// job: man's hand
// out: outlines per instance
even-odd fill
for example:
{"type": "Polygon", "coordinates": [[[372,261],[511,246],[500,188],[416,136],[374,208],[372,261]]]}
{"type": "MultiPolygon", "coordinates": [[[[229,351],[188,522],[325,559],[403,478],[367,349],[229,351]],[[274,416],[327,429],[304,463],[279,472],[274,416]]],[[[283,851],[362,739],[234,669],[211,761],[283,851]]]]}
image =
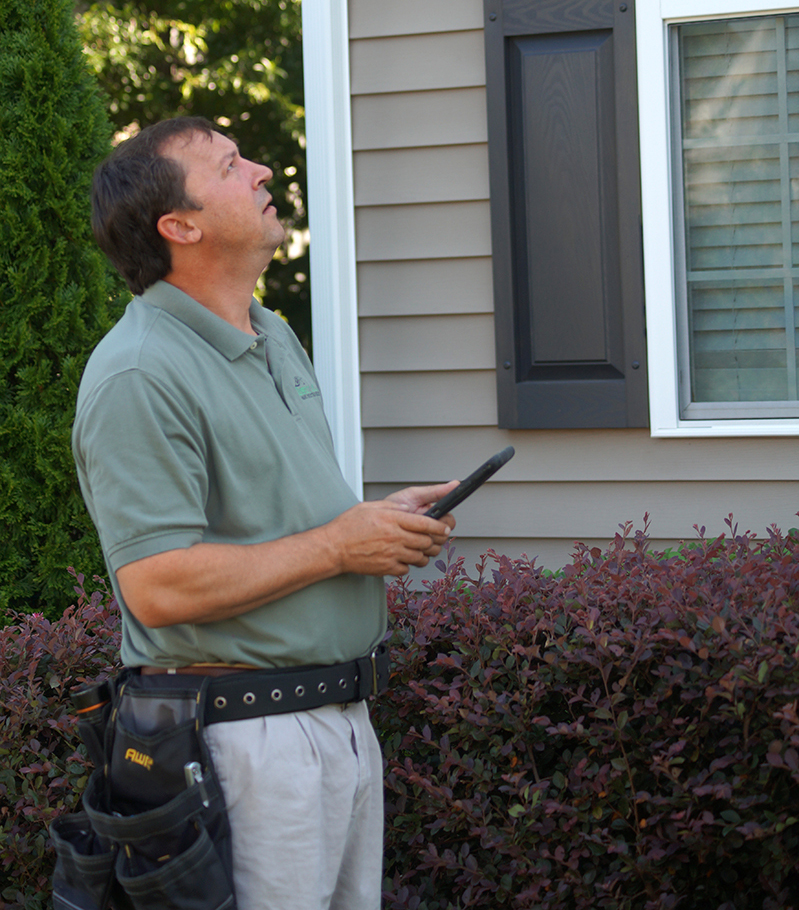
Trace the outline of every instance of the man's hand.
{"type": "Polygon", "coordinates": [[[383,501],[362,503],[348,510],[323,528],[328,532],[330,546],[338,545],[341,556],[341,571],[372,575],[401,575],[406,573],[411,565],[421,567],[427,564],[430,558],[438,554],[456,523],[450,514],[439,520],[426,517],[423,513],[435,502],[457,485],[457,480],[450,483],[427,487],[413,487],[393,493],[383,501]]]}

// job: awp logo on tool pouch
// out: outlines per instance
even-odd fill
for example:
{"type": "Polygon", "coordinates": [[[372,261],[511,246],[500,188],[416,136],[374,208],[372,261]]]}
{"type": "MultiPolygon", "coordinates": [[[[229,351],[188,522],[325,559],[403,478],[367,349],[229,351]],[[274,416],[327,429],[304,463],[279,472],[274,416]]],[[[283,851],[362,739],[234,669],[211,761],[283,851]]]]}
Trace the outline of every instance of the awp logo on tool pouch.
{"type": "Polygon", "coordinates": [[[153,758],[132,748],[128,748],[124,757],[126,761],[130,761],[143,767],[148,771],[152,769],[153,763],[153,758]]]}

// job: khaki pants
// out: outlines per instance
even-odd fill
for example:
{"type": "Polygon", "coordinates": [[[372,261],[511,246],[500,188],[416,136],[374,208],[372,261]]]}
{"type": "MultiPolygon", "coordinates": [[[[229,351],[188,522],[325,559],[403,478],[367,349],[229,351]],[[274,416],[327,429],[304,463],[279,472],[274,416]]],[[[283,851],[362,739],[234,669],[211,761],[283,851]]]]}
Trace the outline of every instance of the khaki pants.
{"type": "Polygon", "coordinates": [[[329,705],[309,711],[212,724],[204,730],[226,800],[232,831],[234,874],[238,910],[379,910],[382,872],[383,802],[382,758],[365,701],[347,706],[329,705]]]}

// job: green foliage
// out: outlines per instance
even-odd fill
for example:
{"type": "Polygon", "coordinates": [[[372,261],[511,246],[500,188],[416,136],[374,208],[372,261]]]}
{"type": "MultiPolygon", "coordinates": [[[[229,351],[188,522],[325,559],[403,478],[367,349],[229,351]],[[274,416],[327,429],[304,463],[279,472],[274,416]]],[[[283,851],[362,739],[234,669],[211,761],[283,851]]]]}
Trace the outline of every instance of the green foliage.
{"type": "Polygon", "coordinates": [[[7,609],[38,609],[42,603],[56,615],[63,607],[63,571],[73,559],[98,572],[103,567],[99,546],[79,493],[71,455],[69,438],[79,378],[89,352],[112,323],[120,284],[93,243],[89,222],[89,182],[94,165],[110,150],[110,128],[94,82],[86,68],[70,5],[62,0],[5,0],[0,7],[0,165],[4,183],[0,199],[0,490],[0,619],[7,609]]]}
{"type": "Polygon", "coordinates": [[[266,305],[283,313],[306,347],[310,346],[310,298],[305,191],[306,184],[300,2],[296,0],[118,0],[81,7],[79,23],[89,63],[109,101],[110,118],[122,136],[158,120],[177,115],[198,115],[216,122],[238,142],[243,156],[266,164],[275,172],[270,188],[281,219],[294,246],[281,248],[258,289],[266,305]]]}
{"type": "Polygon", "coordinates": [[[49,884],[55,860],[46,828],[57,815],[76,810],[91,768],[77,734],[76,720],[68,693],[75,686],[107,678],[117,667],[120,640],[119,613],[114,599],[103,583],[90,595],[85,592],[83,575],[76,575],[78,602],[52,623],[40,613],[16,616],[16,623],[0,630],[0,704],[4,705],[0,721],[0,906],[15,910],[39,910],[50,906],[49,884]]]}
{"type": "Polygon", "coordinates": [[[458,559],[424,593],[410,592],[399,582],[390,588],[395,669],[390,690],[373,708],[387,763],[385,899],[389,910],[457,910],[498,906],[523,910],[782,910],[799,907],[799,539],[773,530],[761,545],[731,527],[732,536],[663,554],[648,551],[645,534],[620,534],[606,553],[578,545],[573,562],[553,576],[525,560],[484,559],[471,579],[458,559]]]}

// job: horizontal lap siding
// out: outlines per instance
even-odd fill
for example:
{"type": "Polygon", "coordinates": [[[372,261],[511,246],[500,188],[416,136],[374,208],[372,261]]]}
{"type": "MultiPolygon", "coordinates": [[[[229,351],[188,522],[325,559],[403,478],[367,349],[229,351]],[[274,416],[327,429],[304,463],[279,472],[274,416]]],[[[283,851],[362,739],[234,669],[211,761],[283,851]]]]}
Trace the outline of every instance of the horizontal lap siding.
{"type": "MultiPolygon", "coordinates": [[[[493,371],[448,371],[444,372],[362,373],[362,419],[364,428],[401,427],[423,427],[434,428],[452,426],[477,427],[497,427],[497,412],[493,371]]],[[[474,446],[476,452],[483,452],[475,435],[474,446]]],[[[367,483],[377,477],[365,476],[367,483]]],[[[494,453],[486,451],[485,458],[494,453]]],[[[477,454],[473,459],[477,468],[477,454]]]]}
{"type": "Polygon", "coordinates": [[[372,94],[353,96],[352,101],[353,144],[356,151],[364,149],[392,149],[455,145],[463,143],[485,143],[487,139],[486,99],[484,86],[439,90],[427,90],[423,92],[401,92],[394,94],[372,94]]]}
{"type": "Polygon", "coordinates": [[[468,31],[357,40],[351,42],[351,88],[354,95],[471,87],[485,85],[485,66],[483,56],[483,31],[474,29],[468,31]]]}
{"type": "MultiPolygon", "coordinates": [[[[482,0],[411,0],[402,4],[359,0],[350,4],[352,108],[363,420],[368,451],[370,430],[385,427],[422,427],[429,442],[447,425],[480,427],[496,423],[491,256],[482,0]]],[[[381,480],[377,464],[366,483],[381,480]]]]}
{"type": "MultiPolygon", "coordinates": [[[[585,537],[611,540],[622,522],[631,521],[636,528],[642,528],[645,514],[650,514],[650,534],[661,539],[695,539],[694,525],[706,526],[708,534],[717,535],[726,531],[724,521],[731,512],[741,532],[749,530],[762,535],[770,524],[775,522],[786,530],[797,524],[793,507],[775,502],[782,484],[762,481],[743,484],[720,482],[582,482],[576,485],[547,482],[523,485],[503,480],[496,480],[487,484],[458,508],[456,533],[465,537],[506,538],[554,538],[571,541],[585,537]],[[572,496],[570,507],[564,509],[564,496],[572,496]],[[575,529],[575,511],[580,529],[575,529]]],[[[379,497],[394,489],[391,485],[376,484],[371,491],[379,497]]],[[[450,479],[445,473],[439,480],[450,479]]]]}
{"type": "MultiPolygon", "coordinates": [[[[750,531],[763,538],[772,524],[785,531],[798,525],[794,502],[785,499],[786,483],[761,481],[742,483],[712,481],[692,482],[677,481],[519,482],[493,479],[457,509],[457,524],[452,542],[457,555],[467,556],[471,563],[489,547],[509,557],[537,557],[538,564],[553,569],[568,563],[576,540],[604,549],[626,521],[635,531],[644,529],[648,515],[650,546],[660,550],[699,538],[695,526],[704,527],[706,539],[730,532],[725,521],[731,513],[739,532],[750,531]]],[[[435,474],[422,473],[421,481],[450,479],[450,475],[463,476],[460,472],[446,470],[447,464],[435,474]]],[[[369,486],[369,498],[380,498],[398,487],[388,484],[374,484],[369,486]]],[[[415,579],[436,577],[439,573],[429,568],[423,572],[413,570],[415,579]]]]}
{"type": "Polygon", "coordinates": [[[431,204],[369,206],[356,208],[356,226],[357,258],[359,262],[395,260],[487,256],[491,251],[489,212],[489,202],[455,202],[431,204]]]}
{"type": "Polygon", "coordinates": [[[398,485],[465,475],[474,465],[476,444],[492,453],[514,443],[517,453],[492,483],[501,481],[515,484],[556,482],[563,484],[583,482],[620,484],[631,483],[661,483],[673,477],[682,482],[723,482],[732,488],[752,479],[752,465],[761,462],[765,446],[772,461],[768,479],[784,488],[790,483],[790,494],[783,506],[793,515],[799,507],[796,484],[799,480],[799,460],[796,456],[797,441],[788,437],[765,441],[755,438],[736,440],[734,446],[729,439],[684,440],[672,439],[652,439],[646,430],[622,429],[609,432],[602,430],[541,430],[530,434],[484,427],[477,437],[474,429],[465,425],[442,428],[433,438],[426,428],[398,427],[373,428],[366,454],[366,470],[368,478],[398,485]]]}
{"type": "MultiPolygon", "coordinates": [[[[552,568],[566,563],[577,539],[604,547],[625,520],[641,528],[645,511],[651,515],[653,544],[663,546],[694,537],[693,523],[706,525],[710,534],[723,532],[725,516],[732,511],[741,528],[763,533],[772,522],[786,529],[799,523],[799,462],[794,439],[652,440],[646,430],[504,431],[497,426],[482,0],[352,0],[349,4],[360,348],[367,498],[375,498],[404,485],[462,477],[495,451],[513,443],[518,453],[499,475],[457,511],[456,553],[472,564],[489,547],[512,556],[527,555],[552,568]]],[[[417,579],[438,574],[431,568],[413,573],[417,579]]]]}
{"type": "Polygon", "coordinates": [[[358,267],[359,310],[363,319],[370,317],[481,313],[492,314],[492,277],[490,256],[459,259],[361,262],[358,267]]]}
{"type": "Polygon", "coordinates": [[[399,149],[355,152],[355,205],[364,207],[374,205],[450,202],[454,199],[463,200],[489,200],[487,148],[482,144],[452,145],[421,149],[399,149]]]}
{"type": "Polygon", "coordinates": [[[361,320],[360,332],[361,368],[364,373],[407,372],[409,363],[418,371],[494,370],[493,319],[491,315],[394,317],[361,320]]]}
{"type": "Polygon", "coordinates": [[[482,0],[387,0],[357,0],[349,5],[349,25],[351,38],[367,38],[440,32],[449,32],[456,28],[460,30],[481,29],[483,25],[483,11],[482,0]]]}

